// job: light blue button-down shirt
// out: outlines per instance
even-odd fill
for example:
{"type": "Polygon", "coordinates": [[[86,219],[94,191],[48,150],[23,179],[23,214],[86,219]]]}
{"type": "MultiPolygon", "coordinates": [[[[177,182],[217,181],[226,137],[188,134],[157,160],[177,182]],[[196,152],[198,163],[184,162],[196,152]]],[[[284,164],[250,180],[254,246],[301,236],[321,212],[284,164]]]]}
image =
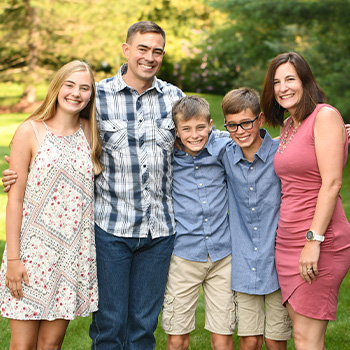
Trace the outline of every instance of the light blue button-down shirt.
{"type": "Polygon", "coordinates": [[[265,129],[261,129],[262,144],[254,157],[254,161],[250,162],[244,158],[241,148],[234,143],[228,144],[223,159],[228,184],[230,221],[232,248],[232,289],[239,292],[258,295],[264,295],[276,291],[279,287],[275,263],[275,238],[279,214],[281,195],[280,181],[274,171],[273,160],[280,141],[272,139],[265,129]]]}
{"type": "Polygon", "coordinates": [[[211,132],[207,145],[197,154],[193,157],[189,154],[178,149],[174,150],[173,167],[173,194],[176,229],[175,241],[173,254],[182,258],[193,261],[206,262],[209,255],[213,262],[222,259],[231,253],[231,247],[228,217],[227,188],[224,169],[221,161],[226,149],[226,143],[231,142],[229,138],[217,137],[211,132]]]}

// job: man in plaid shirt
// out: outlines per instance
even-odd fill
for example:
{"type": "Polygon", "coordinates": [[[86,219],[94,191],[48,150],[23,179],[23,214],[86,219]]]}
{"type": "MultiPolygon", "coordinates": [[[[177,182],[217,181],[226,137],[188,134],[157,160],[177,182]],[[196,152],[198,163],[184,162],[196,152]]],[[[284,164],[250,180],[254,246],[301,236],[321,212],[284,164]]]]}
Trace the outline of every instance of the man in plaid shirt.
{"type": "Polygon", "coordinates": [[[162,304],[170,257],[172,252],[175,226],[171,193],[172,173],[171,161],[175,136],[175,128],[172,118],[172,104],[184,95],[180,89],[156,78],[163,60],[165,40],[165,32],[153,22],[137,22],[129,28],[126,41],[122,47],[128,63],[123,65],[116,76],[97,83],[96,102],[97,116],[102,142],[102,151],[101,160],[105,170],[95,178],[95,225],[99,291],[99,311],[93,314],[93,320],[90,329],[90,335],[92,339],[92,349],[106,349],[149,350],[155,348],[155,339],[153,333],[157,326],[158,317],[162,304]]]}

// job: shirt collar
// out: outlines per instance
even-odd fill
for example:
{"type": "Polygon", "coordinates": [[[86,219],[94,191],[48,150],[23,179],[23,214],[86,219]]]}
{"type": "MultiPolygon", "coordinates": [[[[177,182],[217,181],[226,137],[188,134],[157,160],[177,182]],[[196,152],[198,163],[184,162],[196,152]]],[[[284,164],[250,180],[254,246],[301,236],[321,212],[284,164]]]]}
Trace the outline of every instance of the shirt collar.
{"type": "MultiPolygon", "coordinates": [[[[266,129],[261,128],[260,131],[260,135],[263,140],[261,145],[259,149],[255,155],[254,156],[254,160],[256,160],[258,156],[264,163],[267,159],[272,145],[272,139],[266,129]]],[[[235,164],[241,161],[242,160],[246,160],[241,149],[238,145],[236,145],[234,154],[233,161],[235,164]]]]}
{"type": "MultiPolygon", "coordinates": [[[[122,77],[122,76],[126,74],[128,67],[128,63],[124,63],[120,68],[116,76],[115,85],[116,85],[116,89],[118,92],[123,90],[127,88],[135,90],[134,88],[126,84],[122,77]]],[[[159,80],[155,76],[154,78],[151,87],[142,93],[144,93],[154,88],[160,93],[163,93],[162,89],[161,89],[159,80]]]]}

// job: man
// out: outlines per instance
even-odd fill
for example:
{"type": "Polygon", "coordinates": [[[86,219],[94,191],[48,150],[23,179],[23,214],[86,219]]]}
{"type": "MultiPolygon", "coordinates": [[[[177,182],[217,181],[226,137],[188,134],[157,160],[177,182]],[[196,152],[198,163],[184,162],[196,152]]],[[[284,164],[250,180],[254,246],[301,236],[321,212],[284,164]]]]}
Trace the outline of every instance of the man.
{"type": "Polygon", "coordinates": [[[116,76],[100,82],[97,86],[96,101],[98,122],[102,139],[102,151],[101,160],[105,170],[100,176],[96,177],[95,188],[95,226],[99,290],[99,311],[93,314],[93,320],[90,329],[90,335],[92,339],[92,349],[111,349],[140,350],[154,349],[155,343],[154,332],[157,326],[158,315],[161,309],[175,230],[171,193],[172,171],[171,162],[175,132],[171,112],[173,103],[184,95],[181,90],[156,78],[164,57],[165,33],[159,26],[151,22],[138,22],[129,27],[126,42],[121,46],[128,63],[123,65],[116,76]]]}
{"type": "MultiPolygon", "coordinates": [[[[97,85],[96,98],[97,117],[102,141],[101,161],[105,170],[95,178],[95,227],[99,290],[99,310],[94,314],[90,330],[92,341],[92,349],[105,350],[109,349],[140,350],[149,350],[155,347],[154,334],[162,304],[170,258],[172,252],[175,229],[171,192],[172,172],[171,160],[175,135],[175,128],[172,118],[172,104],[185,95],[179,88],[155,78],[164,57],[165,33],[159,26],[152,22],[143,21],[133,24],[128,30],[126,42],[121,46],[128,63],[123,65],[116,76],[102,81],[97,85]]],[[[9,181],[3,180],[6,192],[16,176],[9,176],[9,181]]]]}

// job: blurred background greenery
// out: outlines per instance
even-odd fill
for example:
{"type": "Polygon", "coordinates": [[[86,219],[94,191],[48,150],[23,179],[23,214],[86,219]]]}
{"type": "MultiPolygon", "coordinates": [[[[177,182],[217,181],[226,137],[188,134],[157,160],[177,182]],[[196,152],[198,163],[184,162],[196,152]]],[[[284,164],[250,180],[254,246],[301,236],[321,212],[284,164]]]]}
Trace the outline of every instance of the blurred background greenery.
{"type": "Polygon", "coordinates": [[[318,81],[327,94],[329,102],[338,108],[346,120],[350,123],[350,106],[348,102],[350,95],[350,30],[350,0],[142,0],[70,0],[2,0],[0,4],[0,80],[6,87],[8,94],[0,96],[0,108],[12,107],[12,111],[24,111],[27,105],[41,98],[40,87],[45,85],[59,67],[73,59],[82,59],[88,61],[96,71],[96,80],[114,75],[125,60],[122,54],[121,45],[125,40],[127,27],[138,20],[152,20],[159,24],[167,34],[166,53],[159,77],[178,86],[184,90],[199,93],[223,94],[232,89],[243,85],[253,87],[261,92],[265,72],[271,59],[281,52],[296,51],[302,54],[309,63],[318,81]]]}
{"type": "MultiPolygon", "coordinates": [[[[209,101],[216,128],[223,129],[223,120],[220,106],[223,95],[231,89],[243,86],[249,86],[261,91],[265,73],[271,59],[281,52],[296,51],[302,54],[311,66],[315,76],[327,95],[329,103],[337,107],[346,121],[350,124],[350,30],[350,0],[135,0],[131,1],[124,0],[0,0],[0,114],[0,174],[7,166],[2,156],[9,153],[8,144],[18,124],[26,117],[37,101],[42,101],[45,96],[48,83],[57,69],[70,60],[79,59],[87,61],[94,69],[97,81],[116,74],[120,65],[125,62],[120,45],[125,41],[127,29],[132,23],[142,20],[152,20],[159,24],[167,34],[166,53],[159,77],[178,86],[188,93],[197,93],[209,101]],[[25,112],[16,114],[10,112],[25,112]]],[[[338,310],[338,320],[329,324],[326,339],[327,349],[339,350],[350,349],[349,315],[350,301],[350,280],[348,274],[341,288],[338,310]]],[[[71,350],[90,349],[90,340],[87,335],[90,319],[79,318],[70,323],[63,349],[71,350]]],[[[210,334],[204,330],[204,311],[203,296],[201,295],[197,312],[197,328],[191,336],[191,350],[210,350],[210,334]]],[[[350,220],[350,162],[344,172],[342,195],[345,212],[350,220]]],[[[5,211],[7,196],[0,190],[0,258],[5,245],[5,211]]],[[[8,319],[0,318],[0,349],[8,349],[10,334],[8,319]]],[[[166,336],[159,326],[156,332],[157,350],[163,350],[166,346],[166,336]]],[[[239,348],[239,340],[235,334],[234,339],[235,349],[239,348]]],[[[278,134],[278,129],[268,129],[274,137],[278,134]]],[[[292,341],[288,343],[288,350],[295,348],[292,341]]]]}

